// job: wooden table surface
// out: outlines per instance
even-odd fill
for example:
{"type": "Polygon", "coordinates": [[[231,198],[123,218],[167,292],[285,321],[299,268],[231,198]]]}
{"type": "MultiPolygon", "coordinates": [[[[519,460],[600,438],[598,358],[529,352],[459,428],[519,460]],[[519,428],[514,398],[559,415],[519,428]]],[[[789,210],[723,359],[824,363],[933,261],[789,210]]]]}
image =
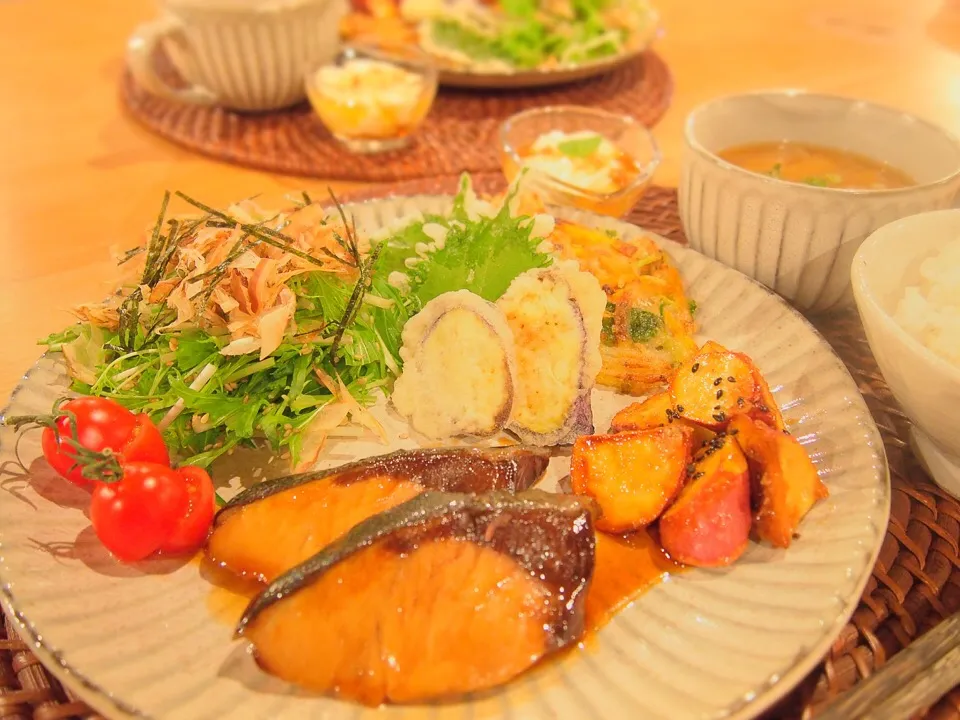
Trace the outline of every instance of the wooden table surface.
{"type": "MultiPolygon", "coordinates": [[[[278,194],[300,189],[321,190],[326,183],[272,175],[222,164],[185,152],[138,127],[121,112],[117,91],[125,40],[133,27],[156,13],[155,6],[143,0],[85,0],[81,3],[58,0],[0,0],[0,313],[0,403],[40,352],[35,340],[70,323],[69,306],[104,296],[113,271],[108,249],[132,244],[154,217],[164,189],[180,189],[215,205],[257,193],[278,194]]],[[[655,131],[666,158],[656,182],[676,184],[684,118],[693,107],[715,96],[752,89],[789,86],[856,96],[902,108],[960,133],[960,0],[658,0],[666,32],[656,47],[674,71],[676,90],[673,106],[655,131]]]]}

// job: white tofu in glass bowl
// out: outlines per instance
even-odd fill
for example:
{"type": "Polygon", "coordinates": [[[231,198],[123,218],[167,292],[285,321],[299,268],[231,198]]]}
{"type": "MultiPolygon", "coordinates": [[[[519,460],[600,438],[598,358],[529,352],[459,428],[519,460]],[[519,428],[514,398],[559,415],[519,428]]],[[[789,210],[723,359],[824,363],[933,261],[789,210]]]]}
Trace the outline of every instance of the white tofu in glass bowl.
{"type": "Polygon", "coordinates": [[[873,232],[860,247],[853,260],[851,276],[855,299],[873,354],[891,390],[913,424],[910,434],[914,449],[935,481],[947,491],[960,498],[960,208],[917,214],[888,224],[873,232]]]}

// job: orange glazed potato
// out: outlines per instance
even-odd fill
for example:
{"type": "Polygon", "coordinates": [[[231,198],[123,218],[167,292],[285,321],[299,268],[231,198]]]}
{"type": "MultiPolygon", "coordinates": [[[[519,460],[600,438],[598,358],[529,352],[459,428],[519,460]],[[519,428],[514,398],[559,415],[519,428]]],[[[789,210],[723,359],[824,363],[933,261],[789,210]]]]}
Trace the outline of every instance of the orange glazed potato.
{"type": "Polygon", "coordinates": [[[693,429],[680,425],[671,425],[659,428],[608,435],[581,436],[576,441],[572,452],[571,475],[573,489],[576,494],[592,497],[600,507],[601,517],[595,522],[598,529],[613,533],[621,533],[641,528],[655,521],[674,498],[682,485],[691,454],[693,429]]]}
{"type": "Polygon", "coordinates": [[[674,405],[672,397],[669,392],[662,392],[651,396],[640,402],[633,403],[619,411],[612,419],[609,432],[616,433],[650,429],[666,425],[668,420],[674,413],[674,405]]]}
{"type": "Polygon", "coordinates": [[[788,548],[800,523],[817,501],[828,496],[828,490],[819,477],[815,467],[803,447],[791,436],[768,426],[763,422],[744,416],[738,416],[731,420],[728,433],[733,434],[752,466],[752,487],[755,498],[754,503],[758,508],[754,526],[759,537],[777,547],[788,548]]]}
{"type": "Polygon", "coordinates": [[[754,407],[749,414],[755,418],[778,430],[785,430],[785,424],[780,410],[764,377],[754,364],[754,378],[757,388],[757,396],[754,401],[754,407]]]}
{"type": "Polygon", "coordinates": [[[748,544],[751,525],[750,484],[748,463],[736,441],[729,434],[718,437],[701,448],[694,457],[689,480],[676,500],[661,517],[659,523],[661,545],[674,560],[687,565],[701,567],[717,567],[729,565],[742,555],[748,544]]]}
{"type": "Polygon", "coordinates": [[[675,424],[687,425],[693,429],[693,446],[696,447],[709,440],[714,436],[713,432],[682,418],[676,413],[674,401],[670,393],[665,391],[649,397],[641,402],[631,404],[620,411],[613,417],[609,431],[611,433],[645,430],[675,424]]]}
{"type": "Polygon", "coordinates": [[[670,391],[678,416],[716,431],[722,431],[735,415],[748,415],[760,420],[781,431],[784,427],[783,419],[767,383],[751,358],[741,353],[730,351],[709,340],[694,358],[679,368],[670,386],[670,391]]]}
{"type": "Polygon", "coordinates": [[[706,353],[701,352],[689,362],[680,367],[671,384],[670,390],[680,416],[715,431],[723,430],[732,416],[749,412],[758,393],[753,364],[742,355],[729,351],[713,351],[706,353]]]}

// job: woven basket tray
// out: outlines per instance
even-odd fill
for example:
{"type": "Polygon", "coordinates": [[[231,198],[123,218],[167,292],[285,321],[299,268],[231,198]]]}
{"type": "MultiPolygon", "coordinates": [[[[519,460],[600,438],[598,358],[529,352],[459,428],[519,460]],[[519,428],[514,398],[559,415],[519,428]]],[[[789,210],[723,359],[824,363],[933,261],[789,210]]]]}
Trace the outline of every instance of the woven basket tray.
{"type": "MultiPolygon", "coordinates": [[[[497,131],[502,121],[516,112],[546,105],[569,104],[590,106],[630,115],[652,127],[669,107],[673,84],[668,68],[657,55],[648,52],[605,75],[558,87],[517,91],[464,91],[442,89],[412,145],[401,151],[372,155],[354,155],[340,146],[306,105],[286,111],[266,114],[243,114],[222,109],[184,104],[154,96],[139,87],[127,70],[121,81],[121,100],[133,118],[161,136],[184,147],[224,161],[279,173],[357,181],[384,182],[469,172],[499,172],[497,131]]],[[[156,55],[157,72],[172,85],[182,84],[165,55],[156,55]]]]}
{"type": "MultiPolygon", "coordinates": [[[[804,718],[814,716],[824,705],[868,676],[897,652],[960,607],[960,503],[932,484],[918,465],[906,440],[909,423],[898,407],[877,368],[856,313],[846,312],[812,319],[851,371],[880,429],[886,447],[893,487],[890,523],[880,556],[857,609],[820,666],[764,718],[804,718]]],[[[97,717],[72,700],[17,639],[6,639],[0,624],[0,720],[52,720],[75,716],[87,719],[97,717]]],[[[674,190],[653,186],[628,220],[675,241],[684,242],[674,190]]],[[[397,195],[453,193],[457,178],[423,180],[392,187],[389,193],[397,195]]],[[[918,717],[933,720],[960,720],[960,688],[956,689],[918,717]]],[[[502,177],[495,175],[473,177],[478,190],[494,191],[502,187],[502,177]]],[[[342,200],[360,200],[384,195],[383,189],[354,194],[342,200]]],[[[8,627],[6,638],[16,638],[8,627]]]]}

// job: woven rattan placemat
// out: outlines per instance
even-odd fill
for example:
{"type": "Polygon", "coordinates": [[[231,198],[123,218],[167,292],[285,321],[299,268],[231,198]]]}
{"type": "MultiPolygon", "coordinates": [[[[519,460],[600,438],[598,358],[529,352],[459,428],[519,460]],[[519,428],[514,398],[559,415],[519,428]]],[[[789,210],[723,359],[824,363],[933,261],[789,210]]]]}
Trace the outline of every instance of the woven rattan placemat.
{"type": "MultiPolygon", "coordinates": [[[[893,489],[890,525],[876,566],[856,611],[821,664],[787,698],[763,717],[780,719],[810,717],[830,701],[870,675],[889,658],[947,616],[960,609],[960,503],[930,482],[911,452],[907,439],[909,424],[880,375],[855,312],[849,311],[812,319],[851,371],[882,433],[889,462],[893,489]]],[[[0,720],[52,720],[76,716],[95,718],[67,695],[8,628],[6,637],[0,624],[0,720]]],[[[653,186],[628,220],[673,240],[684,242],[674,190],[653,186]]],[[[450,193],[455,189],[456,177],[424,180],[355,194],[342,200],[358,200],[390,194],[399,195],[450,193]]],[[[934,720],[960,720],[960,687],[918,717],[934,720]]],[[[479,190],[494,191],[503,185],[498,174],[474,177],[479,190]]]]}
{"type": "MultiPolygon", "coordinates": [[[[651,127],[659,120],[669,106],[673,84],[668,68],[656,54],[648,52],[605,75],[558,87],[517,91],[466,91],[443,88],[412,145],[402,151],[373,155],[359,155],[346,151],[331,136],[306,104],[283,112],[263,114],[242,114],[219,108],[195,106],[154,96],[139,87],[127,70],[121,80],[121,100],[133,118],[161,136],[184,147],[227,162],[280,173],[356,181],[385,182],[469,172],[499,172],[497,131],[502,121],[514,113],[534,107],[559,104],[585,105],[631,115],[651,127]]],[[[163,55],[156,56],[158,71],[169,83],[178,84],[176,73],[163,55]]]]}

